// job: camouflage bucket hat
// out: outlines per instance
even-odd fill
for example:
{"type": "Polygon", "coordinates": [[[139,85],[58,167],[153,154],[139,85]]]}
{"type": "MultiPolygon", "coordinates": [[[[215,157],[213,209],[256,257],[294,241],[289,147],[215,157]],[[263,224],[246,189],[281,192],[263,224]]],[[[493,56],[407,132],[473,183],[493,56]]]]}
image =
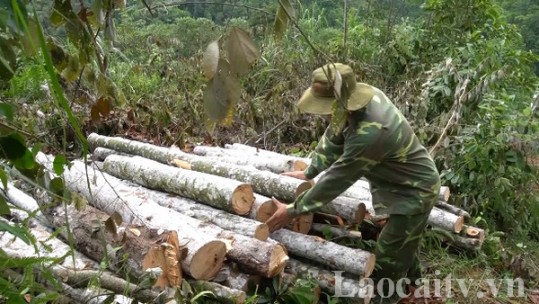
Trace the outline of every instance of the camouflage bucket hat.
{"type": "Polygon", "coordinates": [[[353,70],[347,65],[339,63],[328,64],[313,71],[311,87],[304,92],[297,105],[300,110],[306,113],[324,115],[331,114],[333,104],[336,99],[334,90],[332,85],[335,80],[336,70],[340,73],[342,80],[342,88],[346,88],[350,95],[347,104],[347,110],[354,111],[362,108],[367,105],[374,95],[374,91],[372,87],[366,84],[356,82],[355,76],[353,70]],[[330,82],[327,78],[330,77],[330,82]]]}

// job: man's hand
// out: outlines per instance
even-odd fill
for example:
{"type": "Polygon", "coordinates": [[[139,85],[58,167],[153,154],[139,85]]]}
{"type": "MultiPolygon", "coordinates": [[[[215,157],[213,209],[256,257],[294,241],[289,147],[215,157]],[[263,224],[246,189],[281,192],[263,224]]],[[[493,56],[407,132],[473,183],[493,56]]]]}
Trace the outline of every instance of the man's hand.
{"type": "Polygon", "coordinates": [[[266,222],[269,228],[270,232],[273,232],[286,226],[293,220],[293,217],[288,214],[287,209],[287,204],[282,203],[273,197],[272,198],[272,202],[277,207],[276,211],[266,222]]]}
{"type": "Polygon", "coordinates": [[[307,180],[307,179],[305,175],[304,171],[293,171],[289,172],[285,172],[281,174],[287,176],[292,177],[303,180],[307,180]]]}

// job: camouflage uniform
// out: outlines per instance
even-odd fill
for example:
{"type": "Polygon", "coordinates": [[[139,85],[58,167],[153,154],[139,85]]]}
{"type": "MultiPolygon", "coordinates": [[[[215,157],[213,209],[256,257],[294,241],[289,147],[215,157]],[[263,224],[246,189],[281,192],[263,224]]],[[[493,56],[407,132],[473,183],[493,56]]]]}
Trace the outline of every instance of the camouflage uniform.
{"type": "Polygon", "coordinates": [[[437,199],[440,187],[439,174],[431,157],[414,133],[404,116],[380,90],[373,88],[374,96],[365,107],[357,111],[350,112],[346,126],[340,134],[333,134],[331,127],[327,128],[314,152],[311,165],[305,170],[305,176],[310,179],[327,170],[314,187],[300,195],[293,204],[288,206],[288,214],[295,215],[314,212],[330,202],[363,176],[370,181],[373,205],[377,214],[389,214],[389,220],[383,229],[379,237],[376,250],[377,268],[373,274],[373,279],[389,278],[395,282],[401,278],[409,277],[412,281],[420,277],[419,264],[416,254],[429,214],[437,199]]]}

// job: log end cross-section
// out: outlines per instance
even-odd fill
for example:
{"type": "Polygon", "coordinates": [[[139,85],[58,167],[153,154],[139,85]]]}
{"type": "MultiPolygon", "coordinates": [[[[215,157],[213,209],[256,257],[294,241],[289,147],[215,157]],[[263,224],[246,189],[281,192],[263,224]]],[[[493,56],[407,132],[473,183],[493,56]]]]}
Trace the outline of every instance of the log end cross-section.
{"type": "Polygon", "coordinates": [[[231,205],[233,209],[237,214],[241,215],[245,215],[249,213],[255,199],[253,194],[253,190],[251,185],[247,184],[241,184],[235,189],[232,195],[231,200],[231,205]]]}
{"type": "Polygon", "coordinates": [[[202,246],[194,255],[191,261],[190,268],[190,275],[194,278],[206,279],[210,279],[214,277],[219,271],[225,259],[227,250],[224,242],[220,241],[210,241],[202,246]]]}

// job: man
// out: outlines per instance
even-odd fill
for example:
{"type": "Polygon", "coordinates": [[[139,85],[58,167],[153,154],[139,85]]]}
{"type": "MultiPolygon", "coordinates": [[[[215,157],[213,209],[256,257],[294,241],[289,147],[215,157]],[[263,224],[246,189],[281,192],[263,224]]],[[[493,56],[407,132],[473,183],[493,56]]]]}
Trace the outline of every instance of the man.
{"type": "MultiPolygon", "coordinates": [[[[337,63],[326,65],[313,71],[311,87],[305,91],[298,103],[299,109],[307,114],[330,115],[336,98],[334,88],[335,79],[343,83],[340,94],[345,94],[347,115],[347,121],[341,132],[334,132],[330,123],[314,152],[311,163],[305,171],[288,172],[283,174],[302,179],[312,179],[325,170],[323,175],[313,187],[299,196],[292,204],[286,205],[274,199],[278,211],[266,222],[272,231],[282,228],[299,215],[314,212],[334,199],[362,177],[369,179],[371,189],[373,206],[377,215],[387,214],[389,218],[378,238],[375,254],[377,259],[377,266],[372,276],[376,283],[384,278],[386,289],[391,279],[394,285],[401,279],[407,278],[413,283],[421,277],[417,250],[430,213],[438,197],[440,186],[440,177],[433,161],[426,148],[422,145],[405,118],[382,91],[365,83],[357,83],[352,69],[346,65],[337,63]],[[340,77],[336,76],[338,70],[340,77]]],[[[383,303],[396,303],[397,299],[394,294],[391,298],[383,299],[383,303]]],[[[387,297],[388,290],[374,290],[387,297]]]]}

